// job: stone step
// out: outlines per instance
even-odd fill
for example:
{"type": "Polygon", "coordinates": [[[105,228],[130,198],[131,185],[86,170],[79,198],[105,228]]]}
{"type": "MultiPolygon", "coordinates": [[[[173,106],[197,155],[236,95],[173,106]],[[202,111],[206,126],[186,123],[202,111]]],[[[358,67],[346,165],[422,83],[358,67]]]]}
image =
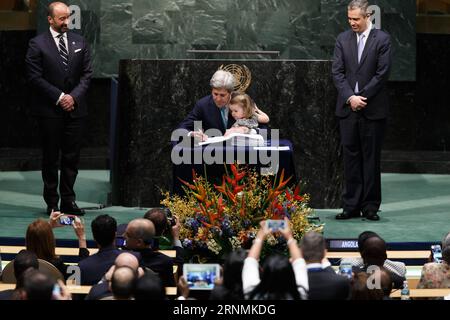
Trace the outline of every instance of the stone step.
{"type": "Polygon", "coordinates": [[[450,174],[450,152],[434,151],[412,151],[390,150],[383,150],[381,160],[381,171],[384,173],[415,173],[438,174],[450,174]]]}

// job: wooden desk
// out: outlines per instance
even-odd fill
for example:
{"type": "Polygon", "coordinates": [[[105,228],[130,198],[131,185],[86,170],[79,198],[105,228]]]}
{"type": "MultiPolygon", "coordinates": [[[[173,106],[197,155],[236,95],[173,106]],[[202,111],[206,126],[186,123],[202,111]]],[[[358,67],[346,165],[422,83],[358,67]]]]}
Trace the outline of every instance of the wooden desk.
{"type": "MultiPolygon", "coordinates": [[[[426,250],[410,251],[387,251],[387,255],[388,259],[428,259],[430,255],[430,251],[426,250]]],[[[329,251],[331,252],[327,252],[327,259],[353,258],[357,258],[361,256],[359,252],[333,252],[329,251]]]]}
{"type": "MultiPolygon", "coordinates": [[[[56,247],[55,251],[56,255],[67,256],[78,256],[79,250],[78,248],[74,248],[56,247]]],[[[12,254],[16,254],[22,250],[27,248],[23,247],[25,246],[0,246],[0,251],[1,253],[12,254]]],[[[160,252],[172,258],[176,257],[176,251],[174,250],[161,250],[157,252],[160,252]]],[[[89,251],[91,255],[97,253],[99,249],[95,248],[88,248],[89,251]]]]}
{"type": "MultiPolygon", "coordinates": [[[[413,298],[435,298],[442,297],[446,296],[450,294],[450,288],[448,289],[410,289],[410,297],[413,298]]],[[[400,298],[401,296],[401,290],[397,290],[393,292],[392,292],[390,296],[392,298],[400,298]]]]}
{"type": "MultiPolygon", "coordinates": [[[[91,288],[91,286],[67,286],[71,294],[88,294],[91,288]]],[[[15,288],[15,284],[5,284],[1,282],[0,283],[0,291],[13,289],[15,288]]],[[[171,296],[175,296],[177,293],[177,288],[175,287],[166,287],[166,295],[171,296]]]]}

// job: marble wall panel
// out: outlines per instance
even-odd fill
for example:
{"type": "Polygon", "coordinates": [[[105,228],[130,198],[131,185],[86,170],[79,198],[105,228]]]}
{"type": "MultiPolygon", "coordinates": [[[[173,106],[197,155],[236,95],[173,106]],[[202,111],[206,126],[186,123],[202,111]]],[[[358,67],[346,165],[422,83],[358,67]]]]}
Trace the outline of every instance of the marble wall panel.
{"type": "MultiPolygon", "coordinates": [[[[332,57],[336,35],[348,28],[346,13],[347,0],[257,0],[251,1],[229,0],[72,0],[69,4],[78,5],[81,10],[81,31],[91,44],[95,59],[94,70],[97,77],[105,77],[118,72],[118,60],[136,58],[159,59],[184,59],[188,58],[201,59],[295,59],[328,60],[332,57]],[[268,50],[281,52],[278,56],[264,54],[256,55],[193,54],[186,51],[190,49],[226,50],[268,50]]],[[[392,35],[395,63],[392,70],[391,80],[415,80],[415,0],[374,0],[370,3],[380,6],[382,13],[382,27],[392,35]]],[[[41,0],[38,9],[38,30],[42,31],[48,28],[46,17],[46,7],[51,0],[41,0]]]]}

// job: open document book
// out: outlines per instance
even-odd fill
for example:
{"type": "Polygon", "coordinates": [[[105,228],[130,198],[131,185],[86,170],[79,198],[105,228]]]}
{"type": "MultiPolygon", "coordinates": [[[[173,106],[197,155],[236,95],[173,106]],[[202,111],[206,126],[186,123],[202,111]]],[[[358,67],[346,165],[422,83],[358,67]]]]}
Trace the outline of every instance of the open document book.
{"type": "Polygon", "coordinates": [[[231,144],[237,146],[264,146],[264,139],[261,135],[257,134],[248,134],[236,133],[232,133],[231,135],[225,136],[212,137],[203,142],[200,142],[199,145],[203,145],[231,140],[231,144]]]}

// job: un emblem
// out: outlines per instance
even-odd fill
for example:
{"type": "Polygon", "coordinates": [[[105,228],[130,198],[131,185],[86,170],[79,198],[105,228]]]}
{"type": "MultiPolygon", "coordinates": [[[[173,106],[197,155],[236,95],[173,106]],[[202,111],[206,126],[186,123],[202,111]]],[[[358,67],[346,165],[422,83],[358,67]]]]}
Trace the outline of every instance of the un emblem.
{"type": "Polygon", "coordinates": [[[234,86],[235,91],[244,92],[245,92],[250,85],[251,83],[251,73],[248,67],[244,65],[230,64],[228,65],[221,65],[218,70],[222,70],[230,72],[235,77],[236,83],[235,88],[234,86]]]}

